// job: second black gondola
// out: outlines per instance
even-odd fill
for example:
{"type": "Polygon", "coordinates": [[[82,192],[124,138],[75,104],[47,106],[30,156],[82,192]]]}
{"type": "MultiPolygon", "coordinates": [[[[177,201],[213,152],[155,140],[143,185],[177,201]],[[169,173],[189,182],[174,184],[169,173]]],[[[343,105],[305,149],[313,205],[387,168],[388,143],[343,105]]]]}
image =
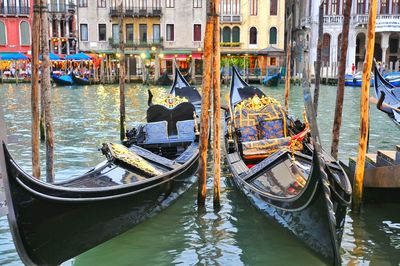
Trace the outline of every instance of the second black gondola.
{"type": "Polygon", "coordinates": [[[338,163],[328,155],[324,154],[325,169],[321,168],[319,155],[313,149],[308,132],[308,125],[288,116],[279,103],[274,99],[265,95],[260,89],[250,86],[242,79],[234,67],[231,84],[229,110],[226,114],[226,127],[225,144],[228,164],[233,175],[233,180],[238,189],[243,192],[253,205],[269,218],[289,232],[308,247],[324,261],[329,264],[340,265],[339,251],[347,207],[351,199],[351,188],[350,183],[345,173],[338,163]]]}

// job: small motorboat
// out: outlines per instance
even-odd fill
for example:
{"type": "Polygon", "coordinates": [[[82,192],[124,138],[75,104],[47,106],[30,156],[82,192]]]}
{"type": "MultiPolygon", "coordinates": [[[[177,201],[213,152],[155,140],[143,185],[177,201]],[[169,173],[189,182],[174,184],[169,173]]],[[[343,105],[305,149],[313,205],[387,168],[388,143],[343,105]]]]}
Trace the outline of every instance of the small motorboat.
{"type": "MultiPolygon", "coordinates": [[[[357,73],[353,75],[354,74],[346,74],[345,77],[345,86],[357,87],[361,87],[362,85],[362,72],[357,72],[357,73]]],[[[371,79],[370,82],[370,86],[373,86],[373,79],[371,79]]]]}
{"type": "Polygon", "coordinates": [[[70,86],[74,85],[74,82],[71,75],[61,75],[59,76],[55,74],[51,74],[53,75],[51,76],[55,84],[59,85],[60,86],[70,86]]]}
{"type": "Polygon", "coordinates": [[[90,85],[90,80],[88,78],[77,75],[72,73],[71,76],[73,81],[75,85],[90,85]]]}
{"type": "Polygon", "coordinates": [[[387,73],[384,75],[383,76],[387,82],[389,82],[392,86],[396,87],[400,87],[400,72],[389,72],[391,73],[387,73]]]}
{"type": "Polygon", "coordinates": [[[263,84],[270,87],[275,86],[273,87],[278,86],[278,85],[281,79],[281,74],[279,70],[280,69],[268,69],[267,71],[267,75],[263,78],[262,83],[263,84]]]}

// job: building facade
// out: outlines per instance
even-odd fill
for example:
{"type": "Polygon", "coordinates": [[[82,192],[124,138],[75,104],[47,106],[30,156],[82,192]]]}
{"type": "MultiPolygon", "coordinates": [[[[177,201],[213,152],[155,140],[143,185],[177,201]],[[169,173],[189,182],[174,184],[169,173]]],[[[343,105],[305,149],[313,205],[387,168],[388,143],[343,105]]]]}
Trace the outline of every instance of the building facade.
{"type": "Polygon", "coordinates": [[[285,28],[285,0],[221,0],[220,12],[221,30],[221,50],[223,55],[242,55],[249,56],[250,64],[250,68],[255,68],[258,66],[262,70],[269,66],[281,66],[283,62],[285,28]]]}
{"type": "Polygon", "coordinates": [[[102,52],[110,49],[109,40],[112,35],[112,25],[110,17],[110,8],[111,2],[108,0],[78,0],[77,12],[78,24],[77,26],[79,34],[79,41],[78,50],[84,52],[102,52]]]}
{"type": "Polygon", "coordinates": [[[33,0],[2,0],[0,6],[0,52],[21,52],[30,54],[31,50],[31,35],[32,13],[32,8],[33,0]]]}
{"type": "MultiPolygon", "coordinates": [[[[77,53],[78,49],[77,20],[76,15],[77,7],[76,2],[70,0],[67,2],[64,0],[48,0],[49,10],[49,26],[50,52],[64,55],[73,54],[77,53]]],[[[87,0],[78,0],[81,2],[85,2],[87,7],[87,0]]]]}
{"type": "MultiPolygon", "coordinates": [[[[374,57],[379,61],[383,63],[388,71],[399,71],[400,47],[400,0],[378,0],[378,14],[376,20],[376,33],[374,57]]],[[[340,53],[340,46],[343,18],[343,14],[344,0],[324,0],[324,28],[322,57],[323,65],[328,69],[328,73],[335,75],[337,69],[340,53]]],[[[316,61],[316,48],[318,36],[318,19],[319,9],[318,5],[319,1],[313,0],[307,0],[299,2],[293,1],[292,9],[300,11],[295,16],[293,32],[297,45],[294,53],[301,51],[305,47],[310,54],[310,66],[316,61]]],[[[351,74],[351,67],[354,63],[357,70],[361,72],[363,62],[365,58],[369,4],[369,0],[353,0],[351,14],[349,34],[349,42],[346,66],[346,72],[351,74]]],[[[298,67],[296,71],[300,72],[302,70],[298,67]]],[[[299,67],[301,62],[296,62],[299,67]]],[[[311,69],[312,73],[314,72],[313,66],[311,69]]]]}

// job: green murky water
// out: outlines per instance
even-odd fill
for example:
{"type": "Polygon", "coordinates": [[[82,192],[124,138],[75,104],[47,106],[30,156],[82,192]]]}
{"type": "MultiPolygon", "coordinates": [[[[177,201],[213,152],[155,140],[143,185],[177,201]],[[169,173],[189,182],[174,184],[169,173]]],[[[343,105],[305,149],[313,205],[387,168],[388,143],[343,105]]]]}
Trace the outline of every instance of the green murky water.
{"type": "MultiPolygon", "coordinates": [[[[198,212],[196,205],[196,186],[192,187],[186,194],[168,209],[121,235],[63,264],[64,265],[193,265],[321,265],[320,261],[278,227],[271,223],[251,206],[244,196],[236,190],[230,181],[229,171],[224,164],[223,170],[221,198],[222,209],[215,213],[212,207],[212,166],[210,162],[209,192],[205,211],[198,212]]],[[[56,180],[63,180],[83,173],[104,159],[97,149],[103,142],[117,140],[119,135],[118,123],[119,115],[119,90],[117,86],[90,86],[73,88],[63,87],[54,87],[53,94],[56,140],[56,180]]],[[[342,257],[344,265],[400,265],[400,206],[393,204],[367,205],[360,216],[353,216],[350,212],[347,217],[342,244],[342,257]]],[[[12,136],[10,145],[10,150],[25,170],[30,171],[31,158],[30,141],[30,89],[26,86],[0,85],[0,106],[5,109],[8,135],[12,136]]],[[[347,158],[356,154],[359,123],[359,88],[346,88],[345,95],[344,113],[340,144],[340,159],[347,162],[347,158]]],[[[399,129],[383,114],[371,107],[370,153],[380,149],[393,149],[400,141],[399,129]]],[[[334,87],[325,86],[321,90],[318,122],[324,147],[329,151],[336,91],[334,87]]],[[[127,85],[127,119],[129,127],[144,119],[147,102],[147,87],[127,85]]],[[[22,265],[14,247],[6,218],[2,217],[0,221],[0,265],[22,265]]],[[[301,116],[303,109],[302,90],[297,87],[293,87],[290,102],[291,113],[301,116]]],[[[264,91],[282,101],[284,96],[284,88],[271,89],[263,87],[264,91]]],[[[165,94],[168,88],[151,88],[158,93],[165,94]]],[[[42,158],[44,158],[44,146],[41,146],[42,158]]]]}

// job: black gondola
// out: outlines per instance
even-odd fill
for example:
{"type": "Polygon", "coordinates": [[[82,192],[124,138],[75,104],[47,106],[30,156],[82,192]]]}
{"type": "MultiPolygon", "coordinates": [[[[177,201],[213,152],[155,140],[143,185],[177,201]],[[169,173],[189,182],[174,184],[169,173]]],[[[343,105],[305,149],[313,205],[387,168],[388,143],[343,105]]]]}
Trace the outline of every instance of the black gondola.
{"type": "Polygon", "coordinates": [[[375,61],[374,68],[374,87],[376,96],[378,100],[377,108],[388,115],[392,120],[396,124],[400,126],[400,114],[399,110],[400,106],[400,87],[395,87],[382,77],[382,75],[380,74],[375,61]]]}
{"type": "Polygon", "coordinates": [[[75,85],[81,85],[85,86],[86,85],[90,85],[90,80],[88,78],[79,76],[74,74],[73,72],[71,75],[73,81],[75,85]]]}
{"type": "Polygon", "coordinates": [[[234,67],[231,84],[229,110],[226,114],[226,136],[225,134],[227,161],[233,175],[234,183],[247,197],[257,209],[288,231],[307,246],[325,262],[336,265],[340,264],[340,258],[339,251],[347,207],[351,199],[351,185],[345,173],[338,163],[328,155],[324,154],[324,168],[320,161],[320,157],[311,143],[307,125],[288,116],[275,99],[266,96],[260,89],[250,86],[242,79],[234,67]]]}
{"type": "Polygon", "coordinates": [[[74,83],[72,79],[71,75],[64,75],[58,76],[54,74],[52,74],[52,78],[55,84],[62,86],[70,86],[74,85],[74,83]]]}
{"type": "Polygon", "coordinates": [[[147,111],[148,121],[134,130],[137,134],[130,135],[129,148],[119,144],[103,143],[102,151],[108,159],[85,174],[65,182],[50,184],[37,180],[22,170],[9,153],[5,144],[1,145],[4,151],[7,176],[3,176],[9,211],[9,222],[17,250],[23,262],[28,265],[57,265],[127,230],[138,223],[167,207],[193,184],[198,166],[198,138],[196,133],[197,123],[193,113],[195,109],[193,104],[181,98],[168,97],[170,106],[166,107],[160,104],[152,104],[147,111]],[[182,102],[171,103],[177,99],[182,102]],[[161,115],[165,120],[160,121],[161,115]]]}

